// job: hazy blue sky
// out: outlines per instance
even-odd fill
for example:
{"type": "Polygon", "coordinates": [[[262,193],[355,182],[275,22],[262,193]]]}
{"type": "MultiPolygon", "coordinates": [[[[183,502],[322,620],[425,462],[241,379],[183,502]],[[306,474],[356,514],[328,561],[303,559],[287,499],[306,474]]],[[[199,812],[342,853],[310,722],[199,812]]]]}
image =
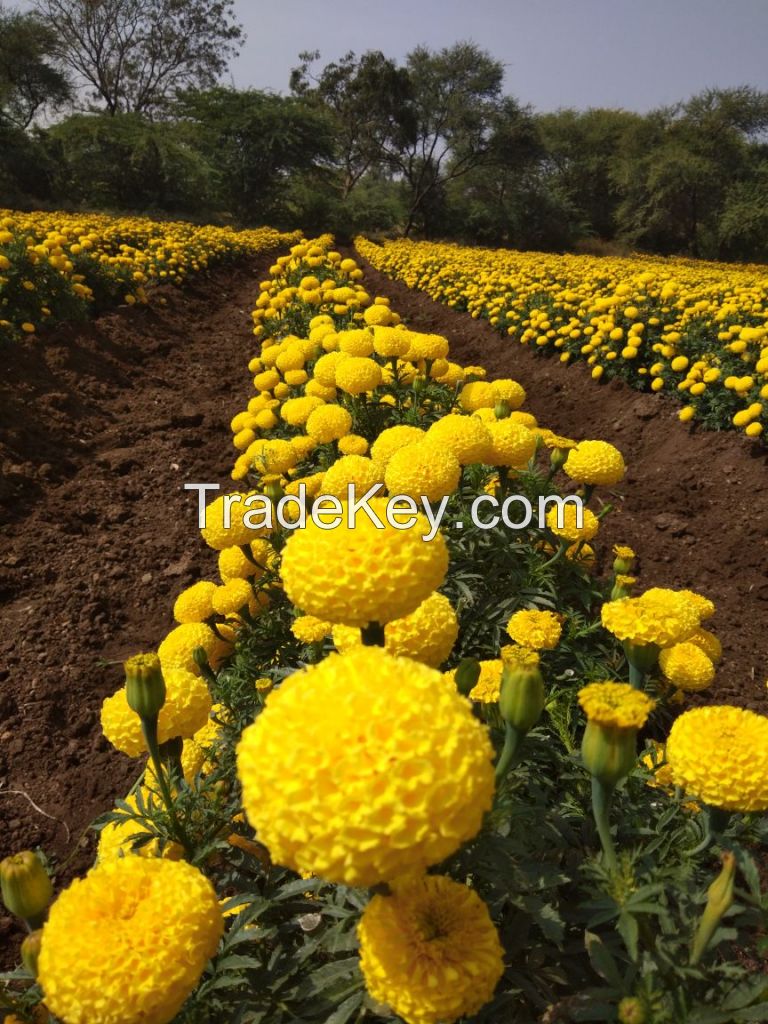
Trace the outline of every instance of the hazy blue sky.
{"type": "MultiPolygon", "coordinates": [[[[301,50],[318,48],[327,62],[350,50],[378,49],[399,59],[420,42],[437,49],[462,39],[471,39],[506,63],[506,91],[542,111],[564,106],[620,106],[639,111],[683,99],[706,87],[749,84],[768,91],[768,0],[420,0],[349,0],[340,4],[319,0],[236,0],[236,9],[249,37],[231,71],[236,85],[287,91],[289,72],[301,50]]],[[[27,0],[17,6],[32,6],[27,0]]]]}
{"type": "Polygon", "coordinates": [[[437,49],[464,38],[472,40],[506,63],[506,91],[544,111],[563,106],[620,106],[640,111],[685,98],[707,86],[750,84],[768,91],[768,0],[424,0],[354,0],[336,5],[317,0],[285,0],[281,3],[237,0],[238,15],[248,32],[248,40],[232,70],[236,84],[287,91],[288,73],[301,49],[319,49],[327,61],[349,50],[379,49],[398,59],[420,42],[437,49]]]}

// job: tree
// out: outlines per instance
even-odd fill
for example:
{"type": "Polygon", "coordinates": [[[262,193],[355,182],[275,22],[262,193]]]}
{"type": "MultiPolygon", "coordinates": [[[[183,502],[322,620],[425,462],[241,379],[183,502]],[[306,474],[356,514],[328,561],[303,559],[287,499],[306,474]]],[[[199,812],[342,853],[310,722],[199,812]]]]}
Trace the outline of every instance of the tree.
{"type": "Polygon", "coordinates": [[[72,95],[69,81],[55,60],[56,36],[50,27],[33,14],[7,10],[0,6],[0,121],[24,131],[45,107],[56,107],[66,102],[72,95]]]}
{"type": "Polygon", "coordinates": [[[237,52],[244,37],[242,27],[233,17],[234,0],[35,0],[36,11],[57,34],[61,57],[89,90],[93,99],[102,101],[107,112],[112,115],[122,112],[152,113],[163,107],[180,89],[210,87],[227,68],[229,59],[237,52]]]}
{"type": "Polygon", "coordinates": [[[489,154],[494,119],[502,105],[503,65],[473,43],[463,42],[435,53],[422,45],[407,55],[406,66],[411,83],[410,128],[407,137],[385,146],[385,156],[390,166],[404,181],[408,198],[408,217],[404,234],[409,234],[418,221],[428,234],[435,212],[435,197],[444,194],[448,182],[466,174],[483,162],[489,154]]]}
{"type": "Polygon", "coordinates": [[[173,114],[187,123],[190,140],[209,160],[217,172],[220,201],[246,223],[265,222],[282,214],[281,200],[292,176],[313,172],[322,174],[333,154],[332,127],[322,111],[316,110],[299,100],[253,90],[241,91],[220,87],[208,91],[191,91],[182,95],[173,109],[173,114]]]}
{"type": "Polygon", "coordinates": [[[311,64],[320,58],[319,51],[300,53],[301,65],[291,71],[290,86],[293,93],[311,103],[324,107],[333,117],[337,159],[341,170],[340,183],[341,198],[345,200],[365,175],[381,164],[387,145],[396,150],[402,144],[410,129],[411,91],[408,73],[378,51],[368,51],[358,59],[351,50],[337,62],[326,65],[317,78],[310,73],[311,64]]]}

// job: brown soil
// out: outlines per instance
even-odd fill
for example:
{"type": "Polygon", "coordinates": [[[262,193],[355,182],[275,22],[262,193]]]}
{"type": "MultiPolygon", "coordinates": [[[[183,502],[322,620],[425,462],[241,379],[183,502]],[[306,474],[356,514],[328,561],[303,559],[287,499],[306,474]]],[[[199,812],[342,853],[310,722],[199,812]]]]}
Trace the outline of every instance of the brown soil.
{"type": "MultiPolygon", "coordinates": [[[[101,701],[121,685],[120,661],[139,650],[154,648],[171,626],[173,597],[184,587],[216,570],[215,557],[200,541],[196,529],[197,494],[183,490],[184,481],[227,483],[233,457],[228,422],[242,404],[253,340],[249,314],[270,261],[266,257],[220,269],[180,290],[169,288],[154,294],[151,308],[124,308],[84,326],[65,328],[0,352],[0,494],[5,520],[0,558],[0,858],[19,849],[41,847],[57,863],[59,883],[86,869],[93,860],[94,838],[88,824],[128,790],[139,772],[136,763],[114,751],[101,734],[98,719],[101,701]]],[[[18,930],[0,905],[0,963],[14,961],[18,930]]]]}
{"type": "Polygon", "coordinates": [[[483,365],[492,377],[513,376],[528,392],[526,407],[545,425],[566,437],[606,439],[621,449],[629,467],[626,478],[610,497],[617,511],[610,517],[601,535],[605,542],[628,544],[636,550],[642,584],[649,586],[691,587],[705,594],[717,604],[716,616],[708,623],[723,642],[724,657],[706,701],[737,704],[768,713],[768,476],[768,453],[734,433],[712,433],[681,425],[674,405],[657,395],[640,393],[619,381],[597,385],[583,364],[565,366],[497,333],[487,322],[450,309],[375,270],[355,252],[371,294],[390,296],[393,307],[413,329],[442,334],[450,340],[452,357],[465,364],[483,365]]]}

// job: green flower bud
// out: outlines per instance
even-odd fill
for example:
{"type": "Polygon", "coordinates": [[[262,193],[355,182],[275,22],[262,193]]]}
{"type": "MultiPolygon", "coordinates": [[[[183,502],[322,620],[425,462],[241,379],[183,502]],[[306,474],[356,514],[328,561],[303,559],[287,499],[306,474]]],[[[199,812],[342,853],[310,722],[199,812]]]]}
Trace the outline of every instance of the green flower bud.
{"type": "Polygon", "coordinates": [[[166,690],[159,659],[155,653],[135,655],[124,663],[126,695],[129,707],[143,719],[156,719],[166,700],[166,690]]]}
{"type": "Polygon", "coordinates": [[[412,384],[412,389],[418,393],[423,391],[426,389],[427,383],[426,378],[421,376],[417,376],[414,380],[412,384]]]}
{"type": "Polygon", "coordinates": [[[556,447],[552,449],[550,456],[550,464],[553,471],[554,472],[560,469],[565,464],[570,450],[556,447]]]}
{"type": "Polygon", "coordinates": [[[613,571],[615,575],[626,575],[631,573],[634,567],[635,561],[635,556],[629,553],[631,549],[625,548],[616,548],[613,550],[621,552],[625,550],[626,554],[617,553],[613,563],[613,571]]]}
{"type": "Polygon", "coordinates": [[[3,902],[11,913],[35,925],[40,923],[52,899],[53,889],[51,881],[39,857],[31,851],[24,851],[8,857],[0,863],[0,884],[3,902]]]}
{"type": "Polygon", "coordinates": [[[505,665],[503,669],[499,703],[501,717],[519,732],[526,733],[534,726],[541,716],[545,704],[544,683],[537,665],[505,665]]]}
{"type": "Polygon", "coordinates": [[[26,936],[21,945],[21,957],[25,968],[32,977],[36,978],[38,973],[38,960],[40,952],[42,935],[42,929],[37,929],[26,936]]]}
{"type": "Polygon", "coordinates": [[[610,596],[610,601],[614,601],[631,596],[632,588],[637,581],[635,577],[620,574],[616,576],[610,596]]]}
{"type": "Polygon", "coordinates": [[[468,696],[477,683],[481,672],[481,667],[477,659],[468,657],[462,659],[455,671],[454,676],[455,682],[458,690],[463,696],[468,696]]]}
{"type": "Polygon", "coordinates": [[[502,420],[509,417],[511,411],[508,402],[504,400],[499,400],[494,407],[494,413],[496,420],[502,420]]]}
{"type": "Polygon", "coordinates": [[[602,725],[595,721],[588,721],[582,741],[582,759],[590,774],[604,786],[612,787],[628,775],[636,761],[636,742],[637,730],[632,728],[626,729],[602,725]]]}
{"type": "Polygon", "coordinates": [[[722,854],[722,868],[720,873],[708,889],[708,899],[695,936],[690,959],[691,965],[696,965],[705,951],[722,918],[732,904],[735,879],[736,863],[734,854],[728,851],[722,854]]]}

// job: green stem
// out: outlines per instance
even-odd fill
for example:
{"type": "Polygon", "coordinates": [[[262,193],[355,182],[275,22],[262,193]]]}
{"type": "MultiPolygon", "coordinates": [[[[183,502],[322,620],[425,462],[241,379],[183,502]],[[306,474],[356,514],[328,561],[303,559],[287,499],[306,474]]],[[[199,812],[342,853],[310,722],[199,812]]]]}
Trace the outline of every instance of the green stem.
{"type": "Polygon", "coordinates": [[[152,763],[157,781],[171,822],[174,837],[183,847],[186,854],[189,858],[192,852],[188,838],[179,823],[172,794],[168,782],[160,753],[160,748],[158,740],[157,719],[141,717],[142,730],[152,763]]]}
{"type": "Polygon", "coordinates": [[[592,781],[592,805],[594,818],[606,862],[611,870],[617,870],[617,857],[610,829],[610,809],[614,790],[612,786],[606,785],[593,776],[592,781]]]}
{"type": "Polygon", "coordinates": [[[560,539],[558,548],[554,555],[539,567],[542,570],[554,564],[560,560],[567,549],[568,549],[569,545],[568,541],[560,539]]]}
{"type": "Polygon", "coordinates": [[[525,734],[509,723],[506,723],[504,744],[495,769],[495,778],[497,782],[504,778],[517,759],[525,734]]]}
{"type": "Polygon", "coordinates": [[[629,683],[635,688],[639,690],[643,690],[646,676],[645,672],[631,662],[629,662],[629,683]]]}

